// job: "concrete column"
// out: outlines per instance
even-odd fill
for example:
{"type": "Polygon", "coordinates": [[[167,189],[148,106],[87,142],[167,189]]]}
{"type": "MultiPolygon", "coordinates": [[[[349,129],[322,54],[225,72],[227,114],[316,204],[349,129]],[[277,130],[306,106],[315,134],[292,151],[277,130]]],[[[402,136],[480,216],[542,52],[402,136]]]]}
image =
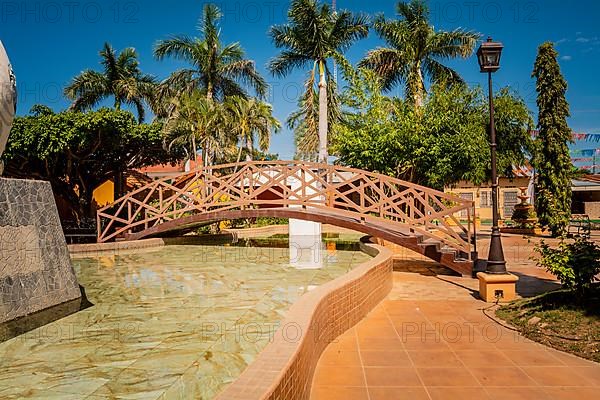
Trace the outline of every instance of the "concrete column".
{"type": "MultiPolygon", "coordinates": [[[[4,152],[16,110],[16,82],[8,57],[1,41],[0,42],[0,156],[4,152]]],[[[2,161],[0,161],[0,177],[4,170],[2,161]]]]}
{"type": "MultiPolygon", "coordinates": [[[[323,267],[323,243],[321,233],[322,233],[321,224],[309,221],[289,219],[289,252],[291,265],[299,269],[318,269],[323,267]]],[[[306,180],[306,176],[300,176],[290,179],[290,185],[293,192],[299,190],[302,186],[302,182],[306,180]]],[[[308,188],[306,194],[310,194],[315,193],[314,189],[308,188]]],[[[295,205],[289,207],[293,208],[302,206],[295,205]]]]}

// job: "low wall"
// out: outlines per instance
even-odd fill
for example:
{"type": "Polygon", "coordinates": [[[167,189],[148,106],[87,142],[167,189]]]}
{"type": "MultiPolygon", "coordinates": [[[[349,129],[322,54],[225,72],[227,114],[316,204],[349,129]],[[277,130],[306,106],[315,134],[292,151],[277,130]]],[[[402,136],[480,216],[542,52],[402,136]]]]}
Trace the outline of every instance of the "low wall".
{"type": "Polygon", "coordinates": [[[153,238],[149,239],[145,239],[134,241],[108,242],[104,243],[76,244],[68,245],[68,249],[71,254],[75,254],[92,255],[96,253],[117,252],[123,250],[131,250],[165,246],[165,240],[161,238],[153,238]]]}
{"type": "Polygon", "coordinates": [[[239,378],[221,392],[217,399],[223,400],[250,399],[307,399],[310,395],[312,378],[318,361],[325,347],[333,340],[360,321],[370,311],[385,298],[392,288],[392,253],[383,247],[372,244],[361,244],[362,251],[375,257],[346,274],[313,290],[305,295],[292,306],[270,344],[262,351],[251,365],[241,374],[239,378]]]}
{"type": "Polygon", "coordinates": [[[106,255],[106,253],[115,253],[126,250],[146,249],[171,245],[220,245],[232,242],[234,238],[232,234],[228,233],[222,233],[224,234],[193,236],[186,236],[167,238],[157,238],[143,239],[132,241],[109,242],[103,243],[77,244],[68,245],[69,252],[73,255],[92,256],[96,253],[106,255]]]}

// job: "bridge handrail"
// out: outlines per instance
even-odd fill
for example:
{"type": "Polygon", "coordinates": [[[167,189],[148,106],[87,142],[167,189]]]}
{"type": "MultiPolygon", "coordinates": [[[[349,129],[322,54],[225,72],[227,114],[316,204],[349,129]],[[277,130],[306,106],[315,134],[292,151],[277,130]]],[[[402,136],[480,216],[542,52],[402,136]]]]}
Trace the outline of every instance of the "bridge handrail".
{"type": "Polygon", "coordinates": [[[221,210],[258,205],[295,206],[327,209],[374,222],[396,224],[408,227],[429,237],[438,239],[443,243],[466,253],[471,254],[471,239],[476,235],[474,223],[471,231],[471,225],[474,214],[474,202],[454,195],[381,174],[343,166],[305,162],[283,161],[251,161],[204,167],[183,174],[174,179],[187,178],[182,180],[183,188],[170,183],[173,177],[159,179],[129,193],[97,211],[98,242],[107,241],[142,225],[147,229],[152,222],[156,225],[168,220],[176,219],[189,212],[205,212],[212,208],[221,210]],[[283,191],[281,199],[258,200],[258,196],[271,188],[278,188],[283,191]],[[309,174],[309,179],[300,182],[300,188],[290,189],[288,181],[299,173],[309,174]],[[467,212],[467,229],[453,214],[463,211],[467,212]],[[218,194],[222,196],[245,197],[244,201],[214,200],[218,194]],[[366,207],[353,201],[349,198],[356,191],[362,203],[369,200],[372,204],[366,207]],[[159,203],[157,208],[149,203],[154,193],[159,192],[159,203]],[[353,189],[342,193],[341,188],[351,185],[353,189]],[[174,193],[163,199],[164,190],[174,193]],[[254,181],[255,174],[267,182],[254,181]],[[454,231],[457,226],[467,238],[454,231]],[[111,232],[115,223],[123,225],[111,232]],[[183,203],[184,207],[177,209],[177,202],[183,203]],[[351,208],[359,211],[349,211],[339,207],[351,208]],[[356,181],[361,183],[358,191],[355,185],[356,181]],[[373,211],[379,216],[365,215],[373,211]],[[275,174],[276,179],[268,177],[269,173],[275,174]],[[121,217],[126,206],[127,216],[121,217]],[[386,190],[396,192],[391,195],[386,194],[386,190]],[[109,221],[103,229],[103,220],[109,221]],[[370,194],[365,193],[365,189],[372,190],[370,194]],[[138,219],[143,209],[143,219],[138,219]],[[218,171],[228,172],[219,176],[218,171]],[[109,213],[118,206],[117,212],[109,213]],[[350,174],[346,179],[342,174],[350,174]]]}
{"type": "MultiPolygon", "coordinates": [[[[324,167],[330,168],[332,167],[338,170],[376,177],[384,177],[392,182],[402,185],[414,187],[414,188],[432,192],[441,197],[444,197],[458,203],[462,203],[466,205],[472,203],[472,201],[464,199],[455,195],[417,184],[390,176],[374,172],[367,171],[345,166],[307,162],[296,163],[292,161],[275,160],[271,161],[258,160],[256,161],[247,161],[236,163],[223,164],[205,167],[201,167],[191,171],[183,173],[177,177],[197,174],[201,175],[205,172],[220,170],[242,166],[253,165],[281,165],[294,166],[299,164],[316,169],[324,167]]],[[[168,182],[173,180],[173,177],[166,177],[155,180],[148,184],[126,194],[117,199],[112,203],[108,204],[97,210],[98,212],[106,210],[110,208],[120,201],[125,200],[132,195],[139,193],[145,190],[154,183],[161,182],[168,182]]]]}

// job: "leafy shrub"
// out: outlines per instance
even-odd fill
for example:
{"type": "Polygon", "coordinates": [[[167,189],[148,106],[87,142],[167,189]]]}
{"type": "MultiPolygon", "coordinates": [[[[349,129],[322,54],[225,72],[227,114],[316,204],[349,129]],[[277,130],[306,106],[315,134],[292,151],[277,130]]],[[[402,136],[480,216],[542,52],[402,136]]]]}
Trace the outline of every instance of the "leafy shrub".
{"type": "Polygon", "coordinates": [[[254,223],[255,226],[260,227],[274,225],[287,225],[289,222],[289,220],[285,218],[267,217],[258,217],[254,223]]]}
{"type": "Polygon", "coordinates": [[[538,267],[543,267],[549,272],[555,275],[562,283],[565,288],[572,289],[581,294],[591,287],[592,283],[597,280],[596,275],[600,274],[600,247],[587,237],[583,236],[579,236],[574,239],[574,241],[568,242],[563,238],[557,248],[551,248],[549,245],[542,241],[539,246],[536,246],[536,250],[541,256],[537,263],[538,267]]]}
{"type": "Polygon", "coordinates": [[[287,225],[289,220],[285,218],[265,217],[258,217],[256,218],[251,218],[230,220],[231,228],[242,228],[261,227],[273,225],[287,225]]]}

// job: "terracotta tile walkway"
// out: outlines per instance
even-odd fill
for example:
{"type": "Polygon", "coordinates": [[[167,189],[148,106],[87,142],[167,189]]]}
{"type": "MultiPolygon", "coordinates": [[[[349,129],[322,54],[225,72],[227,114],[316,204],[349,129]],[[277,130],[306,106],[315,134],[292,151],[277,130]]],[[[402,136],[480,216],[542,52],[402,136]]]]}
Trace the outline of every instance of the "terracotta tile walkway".
{"type": "MultiPolygon", "coordinates": [[[[523,399],[532,400],[575,399],[580,400],[600,398],[600,365],[534,343],[497,324],[484,315],[482,309],[491,306],[477,299],[477,280],[452,276],[438,275],[436,265],[409,255],[400,262],[400,269],[404,262],[412,272],[395,272],[393,289],[388,298],[355,327],[351,329],[326,348],[320,360],[313,381],[311,400],[349,399],[354,400],[411,399],[523,399]]],[[[521,278],[517,289],[520,295],[527,296],[558,287],[557,283],[552,276],[537,268],[529,258],[533,245],[522,238],[513,236],[507,240],[509,269],[521,278]],[[514,251],[514,246],[522,245],[518,252],[514,251]],[[509,254],[519,254],[511,260],[509,254]]]]}
{"type": "Polygon", "coordinates": [[[326,349],[319,362],[313,383],[311,400],[334,399],[378,400],[383,399],[574,399],[596,399],[600,390],[600,365],[531,342],[489,320],[480,309],[486,304],[474,300],[396,300],[388,299],[381,304],[364,320],[340,337],[326,349]]]}

